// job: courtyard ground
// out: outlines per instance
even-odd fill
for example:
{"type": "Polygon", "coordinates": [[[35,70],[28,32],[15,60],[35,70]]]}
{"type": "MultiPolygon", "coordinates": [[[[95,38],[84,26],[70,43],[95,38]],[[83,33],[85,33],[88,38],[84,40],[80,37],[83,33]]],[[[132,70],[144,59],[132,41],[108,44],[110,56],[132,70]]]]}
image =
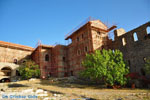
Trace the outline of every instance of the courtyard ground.
{"type": "Polygon", "coordinates": [[[0,83],[0,100],[42,100],[150,100],[150,90],[148,89],[126,89],[128,88],[120,89],[109,89],[103,88],[99,86],[93,85],[77,84],[63,80],[55,79],[43,80],[35,79],[32,79],[28,80],[15,82],[5,83],[0,83]]]}

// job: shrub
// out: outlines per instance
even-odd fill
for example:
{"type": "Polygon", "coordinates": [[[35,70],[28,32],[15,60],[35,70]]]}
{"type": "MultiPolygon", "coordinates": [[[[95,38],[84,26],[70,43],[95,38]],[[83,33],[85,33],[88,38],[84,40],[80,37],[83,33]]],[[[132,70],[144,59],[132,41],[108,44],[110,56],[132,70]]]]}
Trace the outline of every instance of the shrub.
{"type": "Polygon", "coordinates": [[[35,78],[39,78],[40,76],[40,70],[38,65],[36,64],[34,64],[36,63],[31,60],[26,60],[25,62],[21,64],[19,68],[19,72],[20,74],[22,79],[26,79],[35,78]]]}
{"type": "Polygon", "coordinates": [[[150,58],[146,59],[146,60],[145,64],[144,69],[146,73],[146,74],[150,74],[150,58]]]}
{"type": "Polygon", "coordinates": [[[111,50],[107,50],[103,49],[102,51],[96,50],[95,53],[91,54],[87,54],[85,59],[82,63],[82,64],[85,68],[86,69],[81,72],[81,76],[88,78],[91,78],[89,79],[96,81],[94,80],[99,80],[103,81],[106,85],[114,86],[112,85],[125,85],[127,82],[127,78],[124,76],[129,73],[129,68],[125,62],[124,62],[123,58],[123,54],[118,50],[113,51],[111,50]]]}

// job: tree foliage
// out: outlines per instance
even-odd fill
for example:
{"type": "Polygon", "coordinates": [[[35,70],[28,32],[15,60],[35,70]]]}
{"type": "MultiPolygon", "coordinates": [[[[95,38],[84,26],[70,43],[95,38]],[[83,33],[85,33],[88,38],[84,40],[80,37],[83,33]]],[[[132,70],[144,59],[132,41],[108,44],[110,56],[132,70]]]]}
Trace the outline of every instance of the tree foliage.
{"type": "Polygon", "coordinates": [[[96,50],[98,51],[94,51],[96,52],[92,54],[87,54],[85,59],[82,63],[82,64],[85,68],[85,70],[81,72],[81,75],[84,77],[91,78],[89,79],[96,80],[100,80],[105,81],[103,82],[107,85],[111,85],[112,86],[116,84],[118,85],[122,85],[126,84],[127,80],[128,79],[124,76],[129,73],[129,68],[125,62],[124,62],[123,58],[123,54],[118,50],[113,51],[111,50],[107,50],[103,49],[102,51],[96,50]]]}
{"type": "Polygon", "coordinates": [[[19,68],[19,72],[21,76],[22,79],[29,79],[34,77],[35,78],[36,77],[37,79],[40,75],[40,70],[38,65],[36,64],[34,64],[36,63],[31,60],[26,60],[25,62],[21,64],[19,68]]]}
{"type": "Polygon", "coordinates": [[[146,60],[145,64],[144,69],[146,73],[146,74],[150,74],[150,58],[146,59],[146,60]]]}

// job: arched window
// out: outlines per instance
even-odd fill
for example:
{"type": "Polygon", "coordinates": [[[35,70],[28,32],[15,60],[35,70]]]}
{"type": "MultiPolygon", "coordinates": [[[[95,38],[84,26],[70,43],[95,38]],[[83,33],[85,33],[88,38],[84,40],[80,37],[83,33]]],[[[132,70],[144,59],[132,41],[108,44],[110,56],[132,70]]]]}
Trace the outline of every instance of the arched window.
{"type": "Polygon", "coordinates": [[[14,59],[14,64],[17,64],[18,63],[17,59],[14,59]]]}
{"type": "Polygon", "coordinates": [[[49,61],[49,55],[47,53],[45,56],[45,61],[49,61]]]}
{"type": "Polygon", "coordinates": [[[147,34],[150,34],[150,26],[148,26],[147,29],[147,34]]]}
{"type": "Polygon", "coordinates": [[[138,37],[136,32],[135,31],[133,35],[134,41],[138,41],[138,37]]]}
{"type": "Polygon", "coordinates": [[[122,38],[122,43],[124,47],[126,45],[126,41],[125,38],[122,38]]]}

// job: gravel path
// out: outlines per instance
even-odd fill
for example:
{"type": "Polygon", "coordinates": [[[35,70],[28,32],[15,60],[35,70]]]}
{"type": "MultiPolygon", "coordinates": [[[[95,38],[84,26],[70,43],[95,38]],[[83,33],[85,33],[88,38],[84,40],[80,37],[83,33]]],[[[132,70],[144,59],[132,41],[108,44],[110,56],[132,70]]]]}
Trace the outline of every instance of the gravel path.
{"type": "Polygon", "coordinates": [[[6,83],[0,83],[0,100],[41,100],[150,100],[150,90],[138,89],[130,90],[132,89],[116,89],[118,90],[110,89],[100,89],[95,86],[96,87],[91,86],[70,84],[65,83],[59,84],[54,83],[52,84],[51,80],[45,80],[45,83],[41,82],[41,81],[36,79],[36,80],[29,81],[25,81],[6,83]]]}

